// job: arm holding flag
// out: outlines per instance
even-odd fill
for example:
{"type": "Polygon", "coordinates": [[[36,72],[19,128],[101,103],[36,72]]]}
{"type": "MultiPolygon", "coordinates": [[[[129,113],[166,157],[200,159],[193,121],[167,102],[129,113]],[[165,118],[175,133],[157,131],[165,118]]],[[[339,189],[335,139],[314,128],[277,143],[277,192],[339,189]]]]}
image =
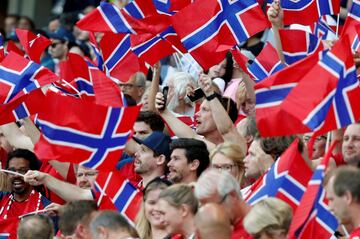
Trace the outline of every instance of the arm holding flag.
{"type": "Polygon", "coordinates": [[[280,39],[279,29],[283,28],[283,11],[280,5],[280,4],[279,0],[274,0],[267,12],[267,14],[268,18],[271,23],[275,41],[277,51],[280,59],[283,64],[285,63],[285,59],[283,54],[282,51],[282,47],[280,39]]]}
{"type": "Polygon", "coordinates": [[[66,201],[87,200],[94,200],[91,190],[83,189],[74,185],[57,179],[49,174],[37,171],[29,170],[24,176],[24,181],[28,183],[33,186],[43,185],[66,201]]]}
{"type": "Polygon", "coordinates": [[[212,87],[212,83],[211,78],[207,75],[201,73],[199,80],[199,84],[206,96],[210,106],[211,112],[217,128],[225,141],[238,142],[241,148],[244,153],[247,151],[247,147],[245,139],[239,134],[235,126],[229,116],[227,111],[226,111],[217,97],[209,100],[208,97],[214,94],[212,87]]]}
{"type": "Polygon", "coordinates": [[[154,111],[156,110],[155,106],[155,102],[156,94],[159,90],[160,76],[160,68],[161,66],[159,61],[158,63],[154,64],[153,69],[153,75],[149,93],[148,98],[148,103],[149,111],[154,111]]]}
{"type": "Polygon", "coordinates": [[[203,138],[195,133],[190,127],[180,120],[173,115],[170,111],[165,108],[164,110],[161,110],[164,104],[164,100],[162,92],[158,92],[156,96],[156,103],[155,105],[161,116],[168,126],[175,134],[176,136],[186,138],[193,138],[204,141],[207,146],[207,148],[210,152],[214,147],[215,149],[215,144],[203,138]]]}

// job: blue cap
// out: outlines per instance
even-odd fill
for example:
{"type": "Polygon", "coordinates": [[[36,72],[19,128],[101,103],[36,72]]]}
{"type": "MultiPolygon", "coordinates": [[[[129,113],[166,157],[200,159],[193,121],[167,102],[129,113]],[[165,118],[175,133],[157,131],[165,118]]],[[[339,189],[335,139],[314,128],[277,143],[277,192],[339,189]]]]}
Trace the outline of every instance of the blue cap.
{"type": "Polygon", "coordinates": [[[170,159],[170,153],[171,155],[170,148],[171,138],[160,131],[155,131],[144,140],[141,140],[135,137],[132,138],[138,143],[144,145],[152,150],[157,154],[160,155],[162,154],[166,156],[166,159],[170,159]]]}
{"type": "Polygon", "coordinates": [[[75,38],[71,31],[68,30],[62,27],[60,27],[54,32],[49,32],[48,34],[49,38],[53,39],[57,39],[62,41],[75,42],[75,38]]]}

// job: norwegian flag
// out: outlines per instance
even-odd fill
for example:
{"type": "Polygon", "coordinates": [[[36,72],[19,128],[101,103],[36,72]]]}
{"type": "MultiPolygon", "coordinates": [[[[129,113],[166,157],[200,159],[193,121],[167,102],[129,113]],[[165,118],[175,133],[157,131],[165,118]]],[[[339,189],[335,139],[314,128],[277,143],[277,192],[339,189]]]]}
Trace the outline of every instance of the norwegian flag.
{"type": "Polygon", "coordinates": [[[10,52],[6,57],[0,64],[0,104],[5,104],[22,96],[23,95],[28,93],[43,86],[51,83],[60,79],[48,69],[24,58],[16,54],[17,53],[10,52]]]}
{"type": "Polygon", "coordinates": [[[89,32],[89,42],[94,52],[95,57],[96,57],[95,61],[97,65],[97,67],[101,70],[103,70],[103,66],[104,62],[102,54],[99,46],[95,36],[93,32],[89,32]]]}
{"type": "Polygon", "coordinates": [[[269,43],[267,43],[260,53],[256,58],[254,61],[248,68],[249,73],[253,76],[256,82],[259,82],[278,71],[279,71],[287,66],[283,64],[282,64],[277,53],[276,49],[269,43]]]}
{"type": "Polygon", "coordinates": [[[319,51],[323,50],[323,45],[320,39],[313,35],[305,31],[299,30],[280,29],[279,31],[282,48],[285,61],[288,65],[292,64],[304,58],[309,55],[319,51]]]}
{"type": "Polygon", "coordinates": [[[338,226],[338,223],[336,218],[330,211],[328,207],[328,202],[325,196],[325,192],[323,186],[322,186],[326,169],[332,152],[335,145],[334,142],[323,159],[320,165],[316,169],[312,177],[302,198],[299,206],[299,210],[296,210],[289,231],[288,235],[290,239],[325,238],[331,238],[338,226]]]}
{"type": "Polygon", "coordinates": [[[21,56],[24,56],[25,54],[25,52],[18,48],[15,43],[11,40],[10,39],[7,43],[7,45],[6,49],[7,53],[12,52],[14,52],[21,56]]]}
{"type": "Polygon", "coordinates": [[[44,50],[51,44],[51,40],[39,34],[36,35],[31,32],[32,31],[20,29],[16,29],[16,33],[19,40],[25,51],[31,60],[37,63],[40,63],[40,58],[44,50]]]}
{"type": "Polygon", "coordinates": [[[281,156],[277,160],[268,171],[251,186],[249,190],[250,192],[245,199],[248,204],[252,205],[266,197],[276,197],[288,203],[293,209],[295,211],[299,204],[306,189],[306,186],[311,177],[312,173],[311,169],[301,155],[298,149],[299,138],[297,138],[281,156]]]}
{"type": "Polygon", "coordinates": [[[180,38],[184,46],[188,51],[205,70],[218,63],[224,59],[227,51],[236,45],[246,40],[251,36],[269,27],[269,23],[256,0],[249,0],[245,1],[239,0],[230,1],[226,0],[198,0],[183,9],[178,13],[172,17],[173,26],[180,38]]]}
{"type": "Polygon", "coordinates": [[[0,125],[6,124],[12,122],[18,121],[21,119],[28,117],[37,113],[42,109],[42,104],[45,98],[44,94],[42,93],[41,89],[37,89],[28,94],[18,98],[17,99],[6,104],[0,104],[0,125]]]}
{"type": "Polygon", "coordinates": [[[196,0],[153,0],[153,4],[154,4],[156,8],[159,13],[169,15],[173,15],[188,5],[194,2],[196,0]]]}
{"type": "MultiPolygon", "coordinates": [[[[285,25],[288,25],[296,23],[304,25],[310,25],[318,20],[320,16],[325,15],[337,15],[340,11],[340,0],[281,0],[280,4],[284,12],[284,16],[283,21],[285,25]]],[[[274,0],[267,0],[267,4],[269,7],[274,0]]]]}
{"type": "Polygon", "coordinates": [[[311,33],[313,34],[318,38],[324,40],[337,40],[337,37],[335,32],[331,25],[329,25],[329,21],[335,22],[335,28],[336,26],[336,21],[335,21],[329,16],[323,16],[315,23],[311,26],[310,25],[311,33]],[[328,18],[330,18],[331,19],[327,21],[328,18]]]}
{"type": "Polygon", "coordinates": [[[19,219],[15,217],[16,218],[4,219],[0,220],[0,239],[16,239],[17,237],[17,229],[19,221],[19,219]]]}
{"type": "MultiPolygon", "coordinates": [[[[360,90],[348,37],[343,37],[332,47],[331,51],[327,51],[323,53],[321,58],[303,77],[296,87],[289,94],[283,104],[283,109],[295,118],[299,120],[312,131],[317,131],[320,133],[324,133],[334,129],[342,128],[359,120],[360,116],[360,110],[356,103],[360,101],[360,90]],[[303,97],[305,95],[308,97],[303,97]]],[[[297,133],[296,129],[289,133],[297,133]]]]}
{"type": "Polygon", "coordinates": [[[360,25],[360,1],[358,0],[353,0],[352,5],[345,22],[342,33],[341,34],[342,36],[349,35],[351,47],[354,51],[359,51],[360,49],[360,43],[358,35],[356,29],[356,25],[360,25]]]}
{"type": "MultiPolygon", "coordinates": [[[[69,53],[68,56],[68,61],[62,62],[61,69],[66,79],[71,79],[70,85],[77,90],[76,95],[82,99],[90,101],[99,104],[107,106],[118,107],[122,107],[124,102],[123,103],[122,93],[117,85],[101,71],[97,67],[89,65],[87,63],[80,55],[69,53]]],[[[66,87],[66,91],[70,92],[70,95],[73,92],[66,87]]]]}
{"type": "Polygon", "coordinates": [[[2,35],[0,33],[0,62],[5,58],[5,54],[4,43],[4,39],[2,35]]]}
{"type": "Polygon", "coordinates": [[[123,177],[115,171],[110,174],[104,172],[100,172],[96,179],[95,186],[98,192],[102,192],[108,179],[108,185],[106,188],[104,193],[109,197],[119,212],[123,215],[129,220],[134,223],[137,215],[139,211],[142,200],[142,195],[141,191],[131,184],[129,180],[123,177]]]}
{"type": "Polygon", "coordinates": [[[104,66],[106,74],[112,78],[114,78],[123,82],[127,82],[132,75],[139,71],[143,72],[147,72],[146,70],[145,63],[141,60],[132,52],[131,47],[130,35],[106,33],[100,42],[104,60],[104,66]]]}
{"type": "MultiPolygon", "coordinates": [[[[89,100],[87,101],[95,102],[95,94],[94,90],[93,83],[90,78],[89,69],[88,65],[83,58],[79,55],[72,53],[68,53],[68,60],[60,62],[60,76],[70,84],[64,85],[66,90],[70,95],[74,94],[84,100],[89,100]],[[73,87],[68,90],[68,86],[73,87]],[[77,91],[73,91],[74,88],[77,91]]],[[[63,84],[61,87],[63,88],[63,84]]]]}
{"type": "Polygon", "coordinates": [[[231,49],[231,53],[234,58],[234,59],[239,66],[246,74],[251,74],[248,71],[247,67],[248,57],[241,53],[240,49],[238,47],[234,47],[236,48],[231,49]]]}
{"type": "Polygon", "coordinates": [[[181,43],[177,35],[172,27],[169,27],[157,35],[150,34],[134,35],[131,36],[131,48],[134,53],[139,57],[149,64],[153,65],[157,62],[165,57],[170,55],[178,50],[184,53],[186,52],[181,43]]]}
{"type": "Polygon", "coordinates": [[[46,100],[43,105],[43,109],[38,116],[38,122],[41,128],[42,134],[39,141],[35,146],[35,151],[39,158],[46,159],[52,159],[64,162],[71,162],[91,168],[108,171],[114,169],[117,162],[121,155],[132,129],[140,109],[140,106],[121,108],[115,108],[98,105],[72,97],[60,95],[49,91],[46,96],[46,100]]]}
{"type": "Polygon", "coordinates": [[[105,2],[101,2],[99,6],[83,18],[76,23],[76,24],[80,29],[85,30],[96,32],[128,33],[136,34],[136,31],[142,29],[146,29],[146,26],[140,22],[135,18],[131,16],[123,9],[118,9],[115,5],[105,2]]]}
{"type": "Polygon", "coordinates": [[[310,56],[289,66],[258,83],[255,85],[256,107],[256,118],[257,126],[262,137],[269,137],[276,136],[291,135],[294,130],[296,130],[300,133],[304,133],[309,131],[308,127],[304,126],[301,121],[288,114],[283,108],[283,103],[285,99],[304,75],[298,73],[309,71],[318,61],[319,57],[316,53],[310,56]],[[280,124],[277,122],[287,122],[291,120],[292,123],[280,124]]]}

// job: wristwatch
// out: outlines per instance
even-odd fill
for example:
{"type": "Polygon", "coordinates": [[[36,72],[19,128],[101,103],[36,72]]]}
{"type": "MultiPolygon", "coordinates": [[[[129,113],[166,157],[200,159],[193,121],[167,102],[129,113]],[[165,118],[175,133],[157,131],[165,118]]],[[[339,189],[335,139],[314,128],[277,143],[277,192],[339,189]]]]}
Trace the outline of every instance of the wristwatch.
{"type": "Polygon", "coordinates": [[[205,97],[207,101],[211,101],[212,100],[218,96],[218,94],[214,92],[214,93],[210,95],[205,97]]]}

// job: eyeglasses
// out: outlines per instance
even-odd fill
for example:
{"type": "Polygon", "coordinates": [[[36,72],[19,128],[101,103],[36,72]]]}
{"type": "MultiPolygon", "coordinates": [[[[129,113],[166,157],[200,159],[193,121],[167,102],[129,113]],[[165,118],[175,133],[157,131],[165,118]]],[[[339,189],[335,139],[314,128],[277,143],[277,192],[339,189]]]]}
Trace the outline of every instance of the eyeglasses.
{"type": "MultiPolygon", "coordinates": [[[[322,140],[327,140],[327,137],[325,136],[320,136],[316,138],[315,141],[316,142],[318,142],[322,140]]],[[[304,136],[303,138],[304,142],[308,143],[307,142],[309,141],[311,137],[309,136],[304,136]]]]}
{"type": "Polygon", "coordinates": [[[53,49],[54,48],[59,44],[62,44],[62,42],[54,42],[50,45],[53,49]]]}
{"type": "Polygon", "coordinates": [[[86,176],[84,177],[93,177],[97,175],[99,173],[97,172],[86,172],[84,173],[79,173],[75,176],[80,177],[86,176]]]}
{"type": "Polygon", "coordinates": [[[237,165],[231,164],[220,164],[222,165],[213,164],[211,167],[217,170],[221,171],[225,171],[229,172],[233,169],[232,168],[236,166],[237,165]]]}
{"type": "Polygon", "coordinates": [[[6,170],[19,173],[24,175],[25,174],[26,174],[29,169],[30,168],[18,168],[20,169],[13,168],[9,168],[6,170]]]}
{"type": "Polygon", "coordinates": [[[130,89],[134,87],[143,87],[141,85],[137,85],[129,83],[124,83],[126,84],[122,83],[120,83],[117,85],[121,88],[130,89]]]}

